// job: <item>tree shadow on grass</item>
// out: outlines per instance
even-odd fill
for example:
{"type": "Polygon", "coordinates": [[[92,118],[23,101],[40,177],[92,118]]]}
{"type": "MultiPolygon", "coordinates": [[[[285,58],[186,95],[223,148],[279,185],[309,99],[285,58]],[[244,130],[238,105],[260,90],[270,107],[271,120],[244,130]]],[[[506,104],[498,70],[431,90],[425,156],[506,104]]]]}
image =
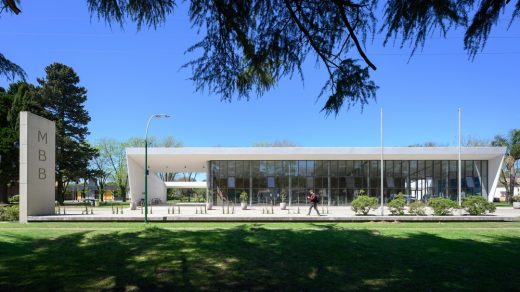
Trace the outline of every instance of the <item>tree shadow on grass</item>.
{"type": "Polygon", "coordinates": [[[397,236],[379,235],[372,230],[338,230],[328,224],[320,230],[272,230],[260,228],[250,229],[246,225],[226,230],[176,231],[155,227],[129,232],[78,232],[42,239],[17,234],[0,238],[0,290],[231,290],[281,290],[290,291],[313,290],[395,290],[412,289],[420,291],[473,290],[516,290],[519,282],[520,238],[517,234],[509,236],[487,237],[473,233],[464,239],[452,239],[427,233],[409,232],[397,236]]]}

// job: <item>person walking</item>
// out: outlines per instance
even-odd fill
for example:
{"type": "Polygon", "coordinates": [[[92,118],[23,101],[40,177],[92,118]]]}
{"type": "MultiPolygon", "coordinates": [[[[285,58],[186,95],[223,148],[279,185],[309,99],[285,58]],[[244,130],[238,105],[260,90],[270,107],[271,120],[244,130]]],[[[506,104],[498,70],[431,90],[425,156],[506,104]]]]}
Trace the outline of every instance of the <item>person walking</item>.
{"type": "Polygon", "coordinates": [[[310,190],[308,194],[307,198],[310,202],[310,205],[309,210],[307,215],[310,215],[312,208],[314,208],[319,216],[321,216],[318,210],[317,205],[319,201],[319,196],[316,194],[311,190],[310,190]]]}

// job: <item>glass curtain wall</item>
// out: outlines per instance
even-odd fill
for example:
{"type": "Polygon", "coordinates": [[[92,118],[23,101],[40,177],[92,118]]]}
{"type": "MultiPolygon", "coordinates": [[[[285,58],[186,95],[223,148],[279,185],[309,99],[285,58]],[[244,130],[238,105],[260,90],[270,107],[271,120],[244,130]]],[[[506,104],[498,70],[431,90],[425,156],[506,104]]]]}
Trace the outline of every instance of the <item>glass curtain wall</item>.
{"type": "MultiPolygon", "coordinates": [[[[239,203],[239,194],[244,191],[249,195],[249,204],[277,204],[281,201],[280,193],[285,192],[288,204],[307,204],[307,193],[310,188],[320,193],[323,204],[329,204],[334,206],[347,205],[363,190],[367,195],[379,198],[380,194],[381,179],[380,175],[381,167],[379,160],[335,160],[331,161],[311,160],[289,160],[247,161],[238,160],[234,161],[211,161],[211,183],[210,190],[213,195],[213,201],[217,204],[227,201],[239,203]]],[[[385,202],[402,192],[409,202],[419,200],[425,201],[433,197],[443,197],[457,200],[457,178],[458,172],[456,160],[387,160],[384,164],[384,173],[383,190],[385,202]]],[[[462,160],[462,188],[463,196],[476,195],[487,197],[488,161],[484,160],[462,160]]]]}

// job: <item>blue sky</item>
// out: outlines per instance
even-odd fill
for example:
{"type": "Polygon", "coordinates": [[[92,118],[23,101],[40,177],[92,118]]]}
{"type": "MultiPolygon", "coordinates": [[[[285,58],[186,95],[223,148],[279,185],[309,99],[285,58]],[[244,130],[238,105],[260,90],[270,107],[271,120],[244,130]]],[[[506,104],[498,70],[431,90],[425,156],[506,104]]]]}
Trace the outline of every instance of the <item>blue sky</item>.
{"type": "MultiPolygon", "coordinates": [[[[379,69],[370,74],[379,87],[376,99],[362,111],[357,107],[328,118],[320,111],[326,99],[316,99],[326,79],[323,66],[316,65],[314,55],[309,57],[304,67],[305,83],[297,77],[283,79],[275,88],[260,98],[247,101],[221,102],[219,96],[205,92],[195,92],[195,85],[189,79],[191,71],[180,67],[197,55],[184,53],[186,49],[201,38],[190,25],[185,4],[180,4],[175,13],[157,30],[147,29],[137,32],[134,25],[128,23],[123,30],[117,25],[111,27],[96,19],[90,19],[85,1],[24,1],[21,6],[23,12],[18,16],[3,14],[0,19],[0,53],[25,68],[31,82],[44,75],[44,68],[51,63],[60,62],[73,67],[81,78],[81,85],[88,89],[87,109],[91,116],[89,141],[110,137],[123,140],[135,136],[143,136],[146,119],[153,113],[170,113],[174,118],[153,121],[150,133],[158,137],[172,135],[188,146],[249,146],[257,141],[291,140],[302,146],[379,146],[379,112],[382,107],[385,112],[385,146],[403,146],[430,141],[451,145],[457,144],[457,108],[462,107],[462,129],[464,137],[491,138],[496,134],[505,134],[509,129],[520,127],[520,107],[518,69],[520,65],[520,24],[518,20],[507,30],[510,15],[507,11],[494,29],[483,52],[471,62],[463,49],[463,30],[451,31],[445,40],[437,33],[427,40],[426,47],[409,61],[410,48],[382,47],[382,36],[377,36],[372,44],[367,44],[367,54],[379,69]]],[[[0,79],[0,86],[7,86],[6,79],[0,79]]]]}

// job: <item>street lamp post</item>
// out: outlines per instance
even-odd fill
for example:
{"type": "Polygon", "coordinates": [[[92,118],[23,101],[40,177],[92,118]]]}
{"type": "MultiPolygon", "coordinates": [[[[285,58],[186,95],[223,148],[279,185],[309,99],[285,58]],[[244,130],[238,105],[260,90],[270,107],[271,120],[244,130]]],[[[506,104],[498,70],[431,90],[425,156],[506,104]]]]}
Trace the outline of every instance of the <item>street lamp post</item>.
{"type": "Polygon", "coordinates": [[[144,198],[145,212],[144,223],[147,223],[148,207],[148,189],[147,180],[149,172],[148,170],[147,153],[148,141],[147,143],[148,130],[150,123],[153,118],[169,118],[170,116],[166,114],[155,114],[149,117],[146,127],[145,136],[145,166],[144,164],[145,172],[145,187],[144,198]]]}

